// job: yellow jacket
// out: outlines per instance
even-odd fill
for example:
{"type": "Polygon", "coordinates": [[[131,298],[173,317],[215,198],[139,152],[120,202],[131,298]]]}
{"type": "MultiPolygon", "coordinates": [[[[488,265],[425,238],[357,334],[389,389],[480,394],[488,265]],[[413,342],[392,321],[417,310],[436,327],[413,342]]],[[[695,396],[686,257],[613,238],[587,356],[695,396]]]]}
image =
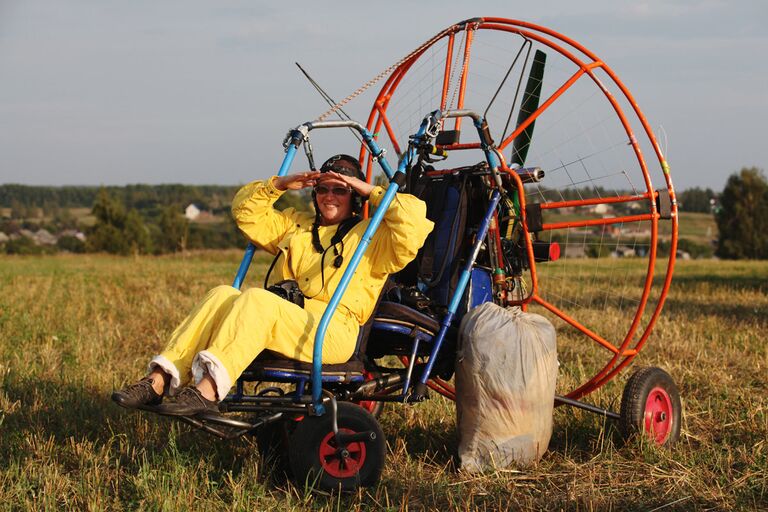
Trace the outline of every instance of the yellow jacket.
{"type": "MultiPolygon", "coordinates": [[[[297,212],[292,207],[280,212],[272,207],[283,192],[273,186],[274,177],[266,181],[256,181],[241,188],[235,196],[232,205],[232,212],[238,226],[253,243],[273,255],[280,251],[285,255],[275,265],[276,275],[274,281],[281,279],[295,279],[306,296],[328,303],[370,221],[366,219],[358,223],[345,237],[343,243],[336,245],[345,260],[339,269],[333,266],[334,254],[331,248],[324,260],[324,287],[321,278],[321,255],[313,248],[311,231],[314,215],[306,212],[297,212]]],[[[400,270],[413,260],[434,226],[426,217],[426,204],[410,194],[398,193],[394,198],[355,273],[340,303],[340,309],[352,314],[360,325],[364,324],[371,314],[388,275],[400,270]]],[[[319,227],[320,240],[324,248],[328,247],[338,225],[319,227]]],[[[377,185],[369,196],[369,205],[377,208],[386,191],[377,185]]]]}

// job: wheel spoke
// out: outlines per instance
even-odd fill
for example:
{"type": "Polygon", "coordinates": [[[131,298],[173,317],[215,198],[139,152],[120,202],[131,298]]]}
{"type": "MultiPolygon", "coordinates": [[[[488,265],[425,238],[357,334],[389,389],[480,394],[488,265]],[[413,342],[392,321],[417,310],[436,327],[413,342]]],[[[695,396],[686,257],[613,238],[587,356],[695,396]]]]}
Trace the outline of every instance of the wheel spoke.
{"type": "Polygon", "coordinates": [[[348,453],[349,451],[351,455],[353,453],[357,453],[361,452],[361,447],[362,443],[356,442],[352,443],[350,443],[347,447],[348,453]]]}

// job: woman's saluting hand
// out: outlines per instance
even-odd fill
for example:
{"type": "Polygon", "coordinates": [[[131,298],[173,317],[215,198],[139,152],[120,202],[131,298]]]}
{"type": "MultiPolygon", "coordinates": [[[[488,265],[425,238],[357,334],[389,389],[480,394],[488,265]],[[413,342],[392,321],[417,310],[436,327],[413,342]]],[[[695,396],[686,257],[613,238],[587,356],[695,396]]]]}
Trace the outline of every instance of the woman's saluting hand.
{"type": "Polygon", "coordinates": [[[321,173],[318,171],[308,171],[306,172],[298,173],[277,177],[273,182],[274,186],[279,190],[298,190],[309,187],[313,187],[321,173]]]}

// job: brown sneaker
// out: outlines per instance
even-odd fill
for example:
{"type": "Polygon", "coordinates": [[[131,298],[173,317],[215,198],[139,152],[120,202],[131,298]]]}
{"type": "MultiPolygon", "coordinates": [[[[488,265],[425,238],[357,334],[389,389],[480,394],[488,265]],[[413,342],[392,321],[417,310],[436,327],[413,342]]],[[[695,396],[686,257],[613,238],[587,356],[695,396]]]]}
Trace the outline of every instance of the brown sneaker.
{"type": "Polygon", "coordinates": [[[121,406],[130,409],[152,409],[161,404],[163,398],[161,394],[156,393],[152,385],[153,381],[151,377],[146,377],[135,383],[128,386],[121,390],[113,392],[111,396],[112,400],[121,406]]]}
{"type": "Polygon", "coordinates": [[[187,387],[178,392],[173,403],[164,403],[153,409],[156,413],[177,416],[193,416],[202,413],[210,413],[219,414],[218,402],[214,401],[208,400],[194,387],[187,387]]]}

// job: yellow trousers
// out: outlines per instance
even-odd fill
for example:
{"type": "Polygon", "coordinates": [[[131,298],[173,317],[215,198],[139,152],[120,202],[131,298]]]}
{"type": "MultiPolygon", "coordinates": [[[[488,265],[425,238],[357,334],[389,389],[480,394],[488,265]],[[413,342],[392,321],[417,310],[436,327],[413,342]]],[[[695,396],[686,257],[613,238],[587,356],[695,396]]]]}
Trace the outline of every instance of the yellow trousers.
{"type": "MultiPolygon", "coordinates": [[[[219,400],[225,397],[234,382],[259,353],[266,349],[279,353],[289,358],[311,363],[317,325],[327,305],[323,301],[306,299],[304,309],[261,288],[252,288],[242,292],[230,286],[220,286],[211,290],[174,331],[165,349],[150,362],[150,371],[158,366],[171,376],[171,389],[187,384],[192,376],[197,384],[206,372],[215,380],[219,400]]],[[[347,361],[353,353],[360,327],[355,317],[341,306],[332,318],[325,335],[322,358],[324,363],[342,363],[347,361]]]]}

